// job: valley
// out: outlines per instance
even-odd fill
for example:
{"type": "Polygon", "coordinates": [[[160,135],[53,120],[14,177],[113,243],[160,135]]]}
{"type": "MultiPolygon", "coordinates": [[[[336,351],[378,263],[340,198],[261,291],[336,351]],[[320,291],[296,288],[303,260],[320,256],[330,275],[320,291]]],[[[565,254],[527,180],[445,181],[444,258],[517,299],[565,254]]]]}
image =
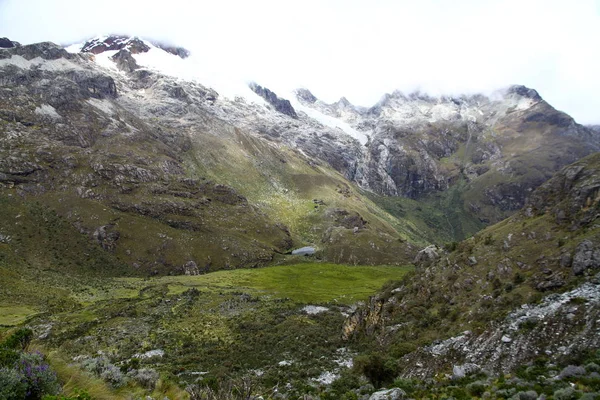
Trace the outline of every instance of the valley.
{"type": "Polygon", "coordinates": [[[0,53],[0,399],[20,399],[29,384],[30,398],[61,399],[339,399],[596,398],[600,392],[600,223],[600,135],[547,103],[536,91],[516,84],[489,94],[442,96],[394,91],[369,108],[354,106],[345,98],[328,105],[305,88],[281,94],[252,82],[232,95],[197,80],[186,49],[134,37],[111,35],[66,47],[47,42],[23,45],[6,40],[0,53]],[[29,379],[20,368],[29,362],[41,376],[29,379]],[[311,256],[293,256],[293,250],[306,246],[316,249],[311,256]]]}

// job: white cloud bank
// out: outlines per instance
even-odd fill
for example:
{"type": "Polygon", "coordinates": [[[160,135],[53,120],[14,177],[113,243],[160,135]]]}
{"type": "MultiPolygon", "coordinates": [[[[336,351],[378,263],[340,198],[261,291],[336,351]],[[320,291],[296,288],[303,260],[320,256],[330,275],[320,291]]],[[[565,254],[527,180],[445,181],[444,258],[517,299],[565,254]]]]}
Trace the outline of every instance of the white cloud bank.
{"type": "Polygon", "coordinates": [[[162,40],[188,48],[203,63],[204,73],[255,81],[276,91],[286,91],[303,85],[325,101],[334,101],[343,95],[355,104],[370,106],[384,93],[397,89],[408,91],[418,89],[434,94],[445,93],[486,92],[515,83],[534,88],[555,107],[569,113],[580,123],[600,123],[600,0],[555,1],[551,0],[431,0],[411,1],[389,0],[306,0],[293,2],[284,0],[140,1],[112,0],[97,1],[77,0],[0,0],[0,35],[25,43],[48,40],[63,44],[75,42],[102,33],[126,33],[162,40]]]}

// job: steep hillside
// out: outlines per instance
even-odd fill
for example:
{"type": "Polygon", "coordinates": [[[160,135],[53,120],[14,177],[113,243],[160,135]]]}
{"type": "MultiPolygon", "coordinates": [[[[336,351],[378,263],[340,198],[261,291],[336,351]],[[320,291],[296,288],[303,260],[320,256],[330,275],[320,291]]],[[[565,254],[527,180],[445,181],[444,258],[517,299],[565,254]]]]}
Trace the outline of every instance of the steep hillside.
{"type": "Polygon", "coordinates": [[[378,350],[386,349],[400,359],[399,365],[403,375],[425,377],[441,372],[450,372],[455,365],[473,363],[487,371],[508,372],[541,356],[552,362],[561,362],[600,347],[600,314],[600,232],[598,222],[600,206],[600,152],[563,169],[534,192],[524,208],[515,215],[446,250],[431,246],[420,252],[416,260],[418,267],[414,274],[399,285],[391,286],[381,296],[371,299],[369,306],[359,311],[347,320],[344,327],[344,335],[349,338],[365,334],[378,350]]]}
{"type": "MultiPolygon", "coordinates": [[[[51,42],[0,50],[0,66],[3,78],[0,93],[0,168],[1,196],[6,200],[19,198],[25,208],[39,203],[68,221],[79,231],[130,268],[129,272],[137,274],[194,274],[224,268],[263,265],[272,261],[275,255],[289,252],[295,246],[314,245],[325,260],[367,264],[400,263],[411,258],[415,251],[409,242],[426,243],[417,229],[398,220],[358,193],[348,181],[326,163],[306,156],[283,145],[262,139],[252,132],[234,125],[218,116],[229,111],[230,100],[219,101],[215,92],[193,82],[182,82],[145,69],[136,69],[131,74],[101,66],[90,55],[72,55],[51,42]]],[[[21,239],[23,234],[36,229],[35,224],[16,231],[15,224],[19,214],[5,209],[0,229],[4,234],[21,239]]],[[[178,57],[155,47],[169,57],[178,57]]]]}

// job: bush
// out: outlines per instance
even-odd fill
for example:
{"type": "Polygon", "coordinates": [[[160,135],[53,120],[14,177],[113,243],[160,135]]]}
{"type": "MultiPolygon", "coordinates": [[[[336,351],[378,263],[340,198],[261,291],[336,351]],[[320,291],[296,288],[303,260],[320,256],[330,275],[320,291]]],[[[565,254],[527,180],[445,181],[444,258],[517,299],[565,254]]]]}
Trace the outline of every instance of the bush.
{"type": "Polygon", "coordinates": [[[0,347],[0,367],[6,367],[11,368],[18,360],[20,356],[19,352],[16,351],[11,349],[3,348],[0,347]]]}
{"type": "Polygon", "coordinates": [[[406,393],[410,395],[411,394],[416,390],[417,386],[417,382],[411,379],[399,378],[394,381],[393,386],[401,389],[405,391],[406,393]]]}
{"type": "Polygon", "coordinates": [[[574,400],[578,398],[578,392],[574,389],[570,387],[567,388],[558,390],[554,392],[554,399],[557,400],[574,400]]]}
{"type": "Polygon", "coordinates": [[[517,393],[514,397],[515,399],[520,400],[537,400],[538,398],[538,394],[535,390],[531,390],[524,392],[522,391],[517,393]]]}
{"type": "Polygon", "coordinates": [[[393,382],[393,380],[397,373],[397,366],[395,360],[389,357],[385,357],[377,353],[359,356],[354,359],[354,366],[355,370],[362,374],[364,374],[371,383],[377,388],[393,382]]]}
{"type": "Polygon", "coordinates": [[[585,368],[588,373],[595,372],[600,372],[600,367],[598,364],[591,362],[593,363],[587,363],[589,364],[585,365],[585,368]]]}
{"type": "Polygon", "coordinates": [[[56,375],[50,368],[46,362],[42,354],[38,353],[22,353],[19,360],[15,365],[14,369],[20,376],[21,381],[26,385],[26,398],[31,399],[37,399],[46,394],[55,394],[59,392],[60,388],[56,375]]]}
{"type": "Polygon", "coordinates": [[[0,399],[11,400],[16,400],[25,398],[27,391],[27,387],[26,383],[22,381],[22,377],[16,370],[7,368],[0,368],[0,399]]]}
{"type": "Polygon", "coordinates": [[[134,380],[138,383],[145,388],[153,391],[159,379],[159,373],[152,369],[144,368],[137,370],[131,370],[126,376],[134,380]]]}
{"type": "Polygon", "coordinates": [[[600,393],[585,393],[578,399],[581,400],[595,400],[600,399],[600,393]]]}
{"type": "Polygon", "coordinates": [[[469,394],[475,397],[481,397],[483,393],[484,393],[486,389],[486,385],[485,382],[480,381],[476,381],[471,383],[466,386],[466,388],[469,394]]]}
{"type": "Polygon", "coordinates": [[[559,375],[559,379],[565,379],[584,376],[586,373],[586,369],[580,366],[569,365],[562,370],[559,375]]]}
{"type": "Polygon", "coordinates": [[[103,356],[92,358],[87,359],[82,362],[82,368],[101,378],[115,388],[123,386],[126,382],[126,378],[118,367],[114,366],[105,356],[103,356]]]}
{"type": "Polygon", "coordinates": [[[16,331],[5,340],[0,346],[6,349],[18,350],[22,351],[26,349],[30,342],[33,336],[31,329],[25,328],[21,328],[16,331]]]}
{"type": "Polygon", "coordinates": [[[407,342],[403,342],[392,345],[390,349],[390,353],[393,357],[398,358],[399,358],[416,350],[418,348],[415,344],[407,342]]]}

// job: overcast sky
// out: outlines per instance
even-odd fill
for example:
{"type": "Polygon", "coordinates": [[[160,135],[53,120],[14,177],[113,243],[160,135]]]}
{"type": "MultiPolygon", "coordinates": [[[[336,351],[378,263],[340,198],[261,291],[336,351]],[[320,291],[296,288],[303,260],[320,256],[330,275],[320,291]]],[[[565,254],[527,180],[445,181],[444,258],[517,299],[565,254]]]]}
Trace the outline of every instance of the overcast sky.
{"type": "Polygon", "coordinates": [[[508,0],[504,1],[464,0],[328,0],[254,0],[170,1],[84,0],[0,0],[0,35],[25,44],[48,40],[63,44],[70,44],[103,33],[126,33],[170,42],[190,49],[196,58],[204,61],[207,69],[247,80],[253,80],[276,91],[300,86],[309,88],[316,96],[326,101],[334,101],[344,95],[354,104],[371,106],[385,93],[398,89],[407,92],[417,89],[433,94],[487,92],[515,83],[533,87],[556,108],[568,112],[580,123],[600,123],[600,0],[508,0]]]}

